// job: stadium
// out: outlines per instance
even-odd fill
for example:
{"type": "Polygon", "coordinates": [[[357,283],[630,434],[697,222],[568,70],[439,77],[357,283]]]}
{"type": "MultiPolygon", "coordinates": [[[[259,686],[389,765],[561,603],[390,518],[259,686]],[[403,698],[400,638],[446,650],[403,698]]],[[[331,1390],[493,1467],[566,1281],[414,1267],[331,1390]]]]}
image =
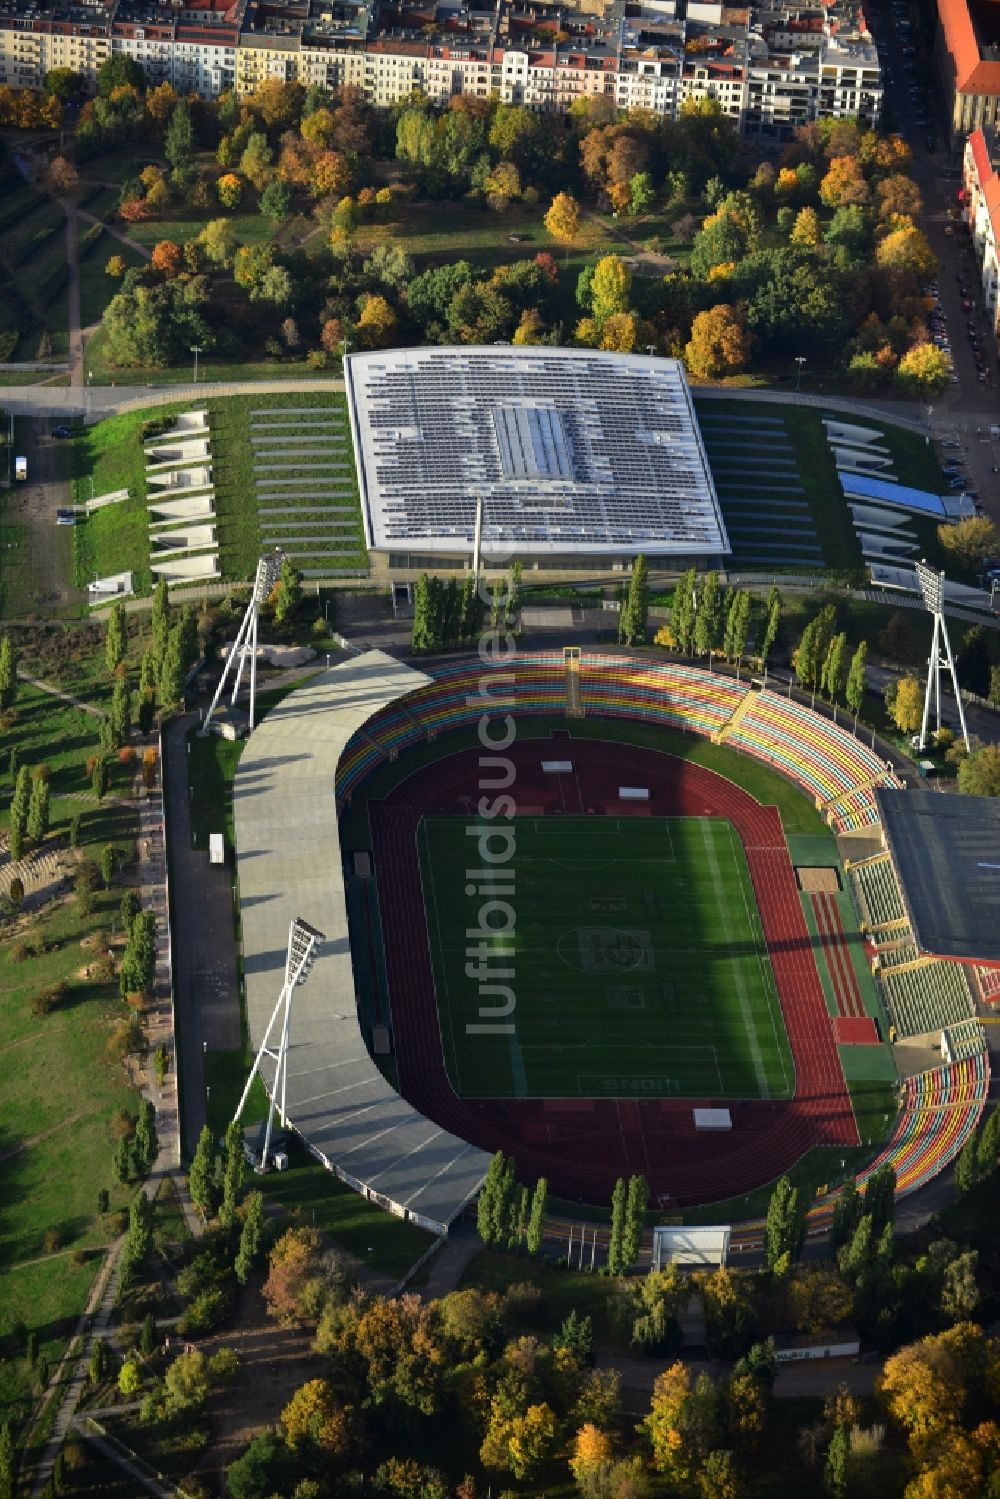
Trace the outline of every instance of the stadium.
{"type": "Polygon", "coordinates": [[[996,809],[973,811],[961,834],[938,821],[955,799],[906,791],[890,767],[847,729],[777,692],[661,658],[571,647],[492,660],[467,655],[414,668],[374,649],[353,655],[292,693],[256,729],[235,776],[234,804],[249,1030],[258,1046],[279,986],[289,921],[298,915],[327,934],[308,985],[297,994],[288,1059],[286,1116],[309,1150],[340,1178],[392,1211],[443,1234],[477,1191],[492,1151],[510,1153],[524,1182],[545,1176],[556,1199],[601,1209],[618,1175],[645,1174],[660,1210],[676,1215],[713,1202],[737,1219],[742,1198],[812,1157],[824,1168],[811,1220],[822,1227],[842,1178],[892,1164],[901,1194],[918,1189],[953,1159],[980,1117],[990,1073],[975,1002],[1000,991],[989,920],[996,877],[980,849],[997,838],[996,809]],[[944,848],[968,898],[932,908],[933,861],[944,848]]]}

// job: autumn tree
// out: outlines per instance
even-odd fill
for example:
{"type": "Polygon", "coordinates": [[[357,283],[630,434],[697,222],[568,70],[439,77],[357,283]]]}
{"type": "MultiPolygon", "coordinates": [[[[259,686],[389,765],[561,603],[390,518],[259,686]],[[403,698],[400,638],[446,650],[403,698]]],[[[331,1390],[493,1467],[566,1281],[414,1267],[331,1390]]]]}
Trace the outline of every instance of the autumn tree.
{"type": "Polygon", "coordinates": [[[575,242],[579,232],[581,215],[579,205],[571,193],[560,191],[553,200],[544,217],[544,224],[547,231],[556,241],[565,246],[567,259],[569,247],[575,242]]]}
{"type": "Polygon", "coordinates": [[[912,1448],[919,1452],[924,1445],[946,1434],[950,1440],[959,1428],[968,1405],[977,1394],[990,1365],[995,1366],[999,1349],[978,1324],[962,1322],[942,1333],[926,1337],[902,1349],[886,1361],[880,1385],[881,1396],[890,1414],[908,1433],[912,1448]]]}
{"type": "Polygon", "coordinates": [[[374,349],[386,347],[391,343],[395,335],[397,324],[396,314],[384,296],[368,294],[363,299],[356,326],[359,345],[365,349],[374,349]]]}
{"type": "Polygon", "coordinates": [[[579,1488],[586,1494],[591,1491],[598,1473],[609,1466],[612,1458],[612,1437],[591,1423],[586,1423],[575,1433],[573,1455],[569,1462],[570,1469],[579,1488]]]}
{"type": "Polygon", "coordinates": [[[292,1326],[306,1319],[317,1310],[316,1295],[322,1272],[321,1260],[322,1244],[318,1233],[311,1225],[288,1229],[276,1242],[269,1257],[269,1274],[262,1291],[270,1314],[283,1325],[292,1326]]]}
{"type": "Polygon", "coordinates": [[[183,250],[176,242],[169,240],[164,240],[157,243],[154,247],[151,254],[151,266],[167,279],[171,279],[179,274],[184,266],[183,250]]]}
{"type": "Polygon", "coordinates": [[[922,211],[923,205],[921,193],[913,179],[903,173],[892,173],[878,181],[875,188],[879,219],[884,221],[895,217],[917,219],[922,211]]]}
{"type": "Polygon", "coordinates": [[[833,159],[819,186],[819,196],[825,207],[834,208],[853,203],[866,204],[869,199],[869,188],[862,169],[856,157],[844,154],[833,159]]]}
{"type": "Polygon", "coordinates": [[[941,524],[937,529],[938,539],[942,546],[953,555],[964,565],[971,567],[980,567],[987,557],[995,554],[1000,547],[1000,535],[993,521],[985,516],[970,516],[955,523],[941,524]]]}
{"type": "Polygon", "coordinates": [[[739,310],[728,303],[720,303],[708,310],[698,313],[693,320],[690,339],[685,347],[684,356],[689,371],[697,378],[711,380],[738,372],[746,365],[750,351],[750,338],[739,310]]]}
{"type": "Polygon", "coordinates": [[[920,727],[922,716],[923,692],[919,680],[913,675],[890,681],[885,691],[885,703],[891,717],[897,728],[905,734],[912,734],[920,727]]]}
{"type": "Polygon", "coordinates": [[[815,248],[820,245],[822,236],[819,215],[814,208],[808,206],[801,209],[797,215],[789,238],[791,243],[809,248],[815,248]]]}
{"type": "Polygon", "coordinates": [[[973,751],[959,760],[957,777],[959,791],[965,795],[1000,797],[1000,746],[992,744],[974,746],[973,751]]]}
{"type": "Polygon", "coordinates": [[[557,1436],[557,1422],[554,1410],[545,1402],[529,1404],[522,1414],[502,1389],[492,1397],[485,1436],[480,1449],[480,1458],[486,1467],[510,1472],[516,1479],[522,1482],[531,1478],[552,1450],[557,1436]]]}
{"type": "Polygon", "coordinates": [[[919,398],[940,392],[946,385],[951,367],[947,354],[931,342],[922,342],[914,345],[903,354],[896,369],[896,379],[905,392],[919,398]]]}
{"type": "Polygon", "coordinates": [[[230,172],[221,176],[216,183],[216,192],[220,203],[226,208],[232,210],[236,208],[242,200],[243,192],[242,181],[238,175],[230,172]]]}
{"type": "Polygon", "coordinates": [[[61,155],[57,155],[50,164],[47,175],[48,186],[53,193],[60,195],[72,192],[79,186],[79,174],[74,165],[61,155]]]}
{"type": "Polygon", "coordinates": [[[922,281],[927,281],[937,273],[938,262],[924,234],[915,225],[909,224],[892,230],[877,242],[875,253],[876,264],[884,269],[910,272],[922,281]]]}

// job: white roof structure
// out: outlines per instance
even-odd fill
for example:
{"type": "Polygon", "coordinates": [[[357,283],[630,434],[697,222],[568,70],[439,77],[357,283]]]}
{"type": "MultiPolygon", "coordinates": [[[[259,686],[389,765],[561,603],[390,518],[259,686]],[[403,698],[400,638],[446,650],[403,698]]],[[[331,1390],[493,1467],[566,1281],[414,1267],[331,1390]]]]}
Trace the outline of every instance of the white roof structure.
{"type": "MultiPolygon", "coordinates": [[[[281,984],[289,923],[297,915],[325,932],[308,984],[295,993],[287,1068],[287,1110],[290,1123],[324,1164],[349,1184],[441,1234],[479,1187],[490,1157],[427,1119],[397,1094],[372,1061],[359,1025],[335,795],[335,768],[348,741],[370,716],[403,694],[427,683],[429,678],[379,651],[368,651],[326,672],[288,695],[257,727],[240,761],[233,794],[249,1032],[254,1050],[259,1046],[281,984]]],[[[262,1071],[268,1088],[273,1083],[274,1063],[265,1060],[262,1071]]]]}
{"type": "Polygon", "coordinates": [[[344,365],[367,544],[371,549],[441,554],[472,552],[477,499],[484,503],[483,554],[509,556],[645,554],[661,556],[719,555],[731,551],[682,364],[674,360],[573,349],[504,346],[406,349],[349,355],[344,365]]]}

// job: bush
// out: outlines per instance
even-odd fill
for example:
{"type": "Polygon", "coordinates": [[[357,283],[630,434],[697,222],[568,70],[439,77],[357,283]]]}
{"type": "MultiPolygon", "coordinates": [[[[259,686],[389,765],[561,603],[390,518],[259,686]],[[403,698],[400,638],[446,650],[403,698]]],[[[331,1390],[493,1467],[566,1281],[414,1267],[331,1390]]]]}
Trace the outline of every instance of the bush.
{"type": "Polygon", "coordinates": [[[204,1291],[196,1296],[187,1307],[178,1324],[178,1330],[181,1335],[187,1337],[200,1336],[212,1331],[221,1323],[227,1313],[231,1298],[225,1289],[218,1287],[204,1291]]]}
{"type": "Polygon", "coordinates": [[[176,425],[176,415],[166,415],[145,420],[143,423],[141,436],[143,441],[151,438],[160,436],[172,430],[176,425]]]}
{"type": "Polygon", "coordinates": [[[68,992],[67,984],[61,982],[50,986],[32,996],[30,1003],[32,1014],[39,1017],[48,1015],[61,1003],[65,1000],[68,992]]]}
{"type": "Polygon", "coordinates": [[[0,364],[11,360],[20,340],[20,331],[17,327],[0,332],[0,364]]]}
{"type": "Polygon", "coordinates": [[[43,1253],[48,1254],[53,1254],[59,1251],[63,1246],[63,1240],[61,1235],[57,1229],[52,1228],[46,1231],[43,1236],[42,1243],[43,1253]]]}
{"type": "Polygon", "coordinates": [[[20,963],[25,961],[31,954],[31,950],[26,942],[22,941],[17,941],[11,946],[10,953],[11,962],[20,963]]]}

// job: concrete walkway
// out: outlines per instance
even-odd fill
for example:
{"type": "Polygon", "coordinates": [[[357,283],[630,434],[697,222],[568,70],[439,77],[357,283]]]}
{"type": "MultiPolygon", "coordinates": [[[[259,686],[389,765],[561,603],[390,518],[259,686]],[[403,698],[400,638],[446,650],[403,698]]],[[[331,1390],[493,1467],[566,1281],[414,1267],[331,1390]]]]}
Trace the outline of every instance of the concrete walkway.
{"type": "Polygon", "coordinates": [[[472,1222],[463,1218],[456,1223],[450,1235],[430,1261],[428,1273],[419,1293],[425,1301],[441,1299],[457,1289],[467,1266],[471,1259],[484,1248],[475,1226],[472,1222]]]}
{"type": "Polygon", "coordinates": [[[18,679],[27,683],[41,691],[71,705],[96,718],[103,719],[108,716],[105,711],[69,693],[26,672],[22,667],[18,666],[17,671],[18,679]]]}
{"type": "Polygon", "coordinates": [[[170,1499],[182,1491],[175,1486],[162,1482],[140,1462],[131,1458],[114,1443],[101,1436],[86,1419],[74,1423],[76,1431],[105,1457],[116,1464],[142,1488],[162,1499],[170,1499]]]}

